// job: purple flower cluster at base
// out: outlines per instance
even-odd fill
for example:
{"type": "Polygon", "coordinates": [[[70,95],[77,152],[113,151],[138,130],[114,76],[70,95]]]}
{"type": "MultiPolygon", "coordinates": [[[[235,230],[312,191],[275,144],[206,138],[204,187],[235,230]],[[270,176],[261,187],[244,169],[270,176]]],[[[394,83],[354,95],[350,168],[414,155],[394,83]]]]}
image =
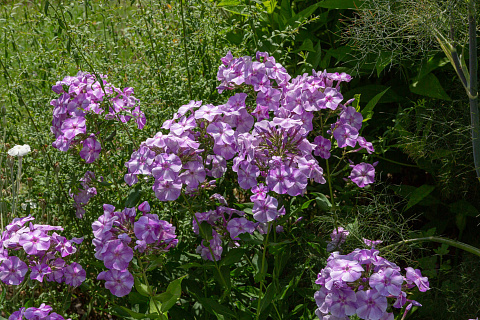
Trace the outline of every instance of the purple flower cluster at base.
{"type": "Polygon", "coordinates": [[[133,276],[128,269],[130,263],[134,256],[134,251],[143,255],[167,252],[178,243],[175,233],[175,228],[169,223],[163,220],[160,220],[156,214],[149,214],[150,210],[150,205],[146,201],[138,206],[138,209],[143,215],[136,221],[137,212],[135,207],[131,208],[126,208],[121,211],[116,211],[114,206],[107,204],[103,205],[104,213],[92,225],[94,237],[92,242],[95,247],[95,257],[103,261],[105,266],[109,270],[103,271],[98,275],[97,279],[106,281],[105,286],[113,295],[121,297],[129,294],[134,284],[134,280],[133,276]]]}
{"type": "Polygon", "coordinates": [[[416,286],[422,293],[429,289],[428,279],[421,276],[420,269],[406,268],[406,275],[402,276],[400,267],[393,263],[379,256],[379,251],[374,249],[357,249],[346,255],[341,255],[337,252],[333,252],[328,259],[326,268],[321,270],[315,283],[323,287],[315,293],[314,297],[318,307],[315,313],[321,319],[349,319],[349,316],[356,315],[361,319],[370,320],[394,320],[393,312],[387,312],[388,307],[400,309],[408,302],[420,306],[418,302],[407,299],[407,291],[416,286]]]}
{"type": "Polygon", "coordinates": [[[139,101],[133,95],[133,88],[125,88],[123,91],[106,82],[106,76],[102,76],[103,88],[95,75],[80,72],[74,77],[67,76],[51,88],[54,92],[61,95],[58,99],[54,99],[49,103],[54,107],[51,130],[56,139],[52,145],[60,151],[67,151],[72,146],[77,145],[81,146],[80,157],[88,163],[92,163],[98,158],[101,151],[101,145],[96,136],[99,132],[87,133],[86,118],[87,114],[102,116],[107,120],[114,120],[126,123],[131,119],[135,119],[138,129],[143,129],[146,119],[144,113],[140,110],[139,101]],[[103,109],[108,105],[108,110],[103,109]]]}
{"type": "MultiPolygon", "coordinates": [[[[278,209],[278,201],[265,193],[269,190],[262,185],[255,189],[255,193],[251,198],[254,203],[252,211],[254,219],[258,222],[251,221],[244,217],[246,212],[222,206],[218,206],[215,210],[211,210],[206,212],[197,212],[192,220],[193,229],[194,233],[203,236],[209,236],[200,233],[199,224],[206,222],[212,226],[212,238],[209,242],[209,245],[205,245],[203,240],[196,250],[204,260],[216,261],[220,260],[223,251],[222,240],[224,240],[237,248],[240,244],[237,242],[240,241],[239,235],[245,233],[253,234],[255,230],[262,234],[267,234],[269,223],[275,220],[280,216],[285,214],[285,208],[278,209]],[[238,216],[234,218],[234,214],[238,216]]],[[[218,200],[223,204],[227,205],[225,200],[220,194],[215,194],[210,198],[218,200]]],[[[281,226],[277,226],[277,233],[283,230],[281,226]]]]}
{"type": "MultiPolygon", "coordinates": [[[[27,309],[23,307],[19,310],[11,314],[8,320],[21,320],[25,319],[30,320],[65,320],[64,317],[54,312],[50,313],[52,311],[52,307],[48,305],[42,304],[38,307],[40,308],[31,307],[27,309]]],[[[66,320],[71,320],[70,318],[66,320]]]]}
{"type": "Polygon", "coordinates": [[[331,236],[331,242],[327,243],[327,252],[331,252],[335,250],[338,250],[342,244],[346,241],[346,237],[348,236],[350,232],[342,227],[337,227],[339,228],[334,229],[330,236],[331,236]]]}
{"type": "Polygon", "coordinates": [[[56,226],[31,224],[33,217],[29,216],[24,218],[16,218],[7,226],[0,239],[0,280],[6,284],[11,285],[18,285],[22,283],[26,274],[30,268],[30,279],[41,282],[45,279],[50,282],[54,281],[60,283],[64,282],[69,285],[76,287],[82,284],[86,277],[86,272],[81,265],[75,262],[69,264],[63,259],[74,254],[77,250],[74,244],[80,244],[84,238],[74,238],[69,240],[55,232],[49,236],[48,232],[53,231],[63,231],[62,227],[56,226]],[[17,256],[9,255],[9,252],[15,252],[19,250],[23,250],[27,257],[27,263],[22,260],[17,256]],[[25,223],[30,222],[28,226],[25,223]]]}

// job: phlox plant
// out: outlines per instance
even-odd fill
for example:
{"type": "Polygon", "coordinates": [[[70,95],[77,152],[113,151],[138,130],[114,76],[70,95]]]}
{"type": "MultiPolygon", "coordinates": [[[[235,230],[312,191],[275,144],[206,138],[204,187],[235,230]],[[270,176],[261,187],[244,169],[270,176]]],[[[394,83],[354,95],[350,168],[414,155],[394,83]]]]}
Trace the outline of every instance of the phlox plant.
{"type": "Polygon", "coordinates": [[[67,263],[68,261],[77,251],[76,245],[82,244],[83,238],[74,238],[70,240],[58,234],[57,231],[62,231],[63,227],[57,226],[43,225],[33,224],[34,217],[29,216],[22,218],[14,218],[12,222],[6,226],[6,230],[2,234],[0,241],[0,280],[7,285],[11,285],[18,286],[26,281],[26,276],[29,272],[29,279],[41,282],[45,280],[49,282],[65,283],[74,287],[80,286],[86,278],[86,272],[80,264],[76,262],[67,263]]]}
{"type": "MultiPolygon", "coordinates": [[[[50,305],[41,304],[38,308],[33,307],[27,308],[23,307],[19,310],[11,314],[8,320],[21,320],[25,319],[30,320],[65,320],[64,317],[55,312],[50,313],[53,309],[50,305]]],[[[70,318],[66,320],[71,320],[70,318]]]]}
{"type": "MultiPolygon", "coordinates": [[[[258,319],[264,318],[272,311],[271,304],[280,316],[271,294],[278,296],[280,272],[276,263],[271,274],[272,282],[267,286],[269,252],[275,252],[274,247],[289,244],[289,239],[279,243],[276,234],[282,232],[293,216],[289,203],[291,199],[308,196],[310,185],[328,184],[334,214],[336,209],[331,177],[340,165],[352,168],[346,180],[362,188],[374,183],[375,164],[353,162],[350,155],[361,150],[372,154],[374,145],[361,136],[363,117],[352,104],[354,99],[343,102],[340,86],[352,78],[346,73],[311,72],[292,79],[283,66],[267,53],[259,52],[253,57],[234,58],[229,52],[222,60],[217,76],[219,81],[218,92],[229,95],[224,104],[216,105],[193,100],[179,108],[172,117],[163,123],[159,132],[139,144],[125,163],[127,170],[123,177],[127,187],[136,185],[137,200],[118,210],[111,204],[103,204],[104,213],[92,225],[96,258],[109,270],[100,272],[97,279],[105,281],[105,287],[116,297],[128,296],[134,286],[141,295],[149,298],[150,307],[147,312],[165,318],[180,296],[182,277],[170,283],[164,293],[158,294],[146,271],[165,266],[164,260],[157,258],[165,255],[187,236],[176,236],[176,227],[150,211],[150,198],[135,208],[140,198],[139,186],[151,188],[151,192],[160,202],[174,202],[188,212],[194,234],[201,237],[194,250],[183,254],[206,261],[187,265],[184,269],[199,267],[205,274],[211,270],[223,290],[219,303],[227,301],[236,305],[240,314],[258,319]],[[232,286],[230,266],[236,262],[256,267],[254,278],[259,287],[250,290],[254,298],[248,299],[232,286]],[[331,158],[338,160],[334,167],[330,167],[331,158]]],[[[67,77],[52,88],[61,97],[51,102],[54,107],[52,130],[56,139],[52,146],[62,151],[75,147],[86,163],[93,163],[100,155],[102,129],[108,121],[126,122],[134,118],[140,130],[145,124],[145,116],[140,110],[130,87],[121,91],[107,83],[104,76],[99,83],[96,76],[80,72],[76,77],[67,77]]],[[[94,171],[87,171],[81,181],[82,189],[71,192],[79,218],[89,214],[84,207],[97,192],[94,171]]],[[[384,266],[355,267],[359,274],[367,269],[365,277],[384,272],[399,273],[394,264],[378,258],[384,266]]],[[[208,297],[209,285],[205,281],[202,292],[192,289],[191,293],[207,312],[215,313],[208,305],[213,301],[208,297]]],[[[339,248],[346,234],[335,219],[336,235],[332,237],[331,251],[339,248]]],[[[377,288],[380,279],[364,292],[356,286],[358,299],[368,300],[376,289],[381,295],[386,291],[377,288]]],[[[320,315],[351,316],[353,306],[342,314],[329,302],[320,315]]],[[[328,290],[335,290],[347,285],[335,278],[328,290]]],[[[333,252],[329,264],[335,264],[339,252],[333,252]]],[[[376,311],[362,319],[378,319],[376,311]]],[[[121,308],[131,316],[137,315],[133,310],[121,308]]],[[[339,260],[353,261],[352,255],[339,260]]],[[[392,295],[400,295],[396,287],[392,295]]],[[[412,277],[407,274],[407,285],[412,277]]]]}

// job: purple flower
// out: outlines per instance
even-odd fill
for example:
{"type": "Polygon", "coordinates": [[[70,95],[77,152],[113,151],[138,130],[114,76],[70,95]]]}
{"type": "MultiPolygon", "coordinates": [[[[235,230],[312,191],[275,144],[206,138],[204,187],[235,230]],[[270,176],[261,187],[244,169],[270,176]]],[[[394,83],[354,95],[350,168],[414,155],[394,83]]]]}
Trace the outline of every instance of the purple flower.
{"type": "Polygon", "coordinates": [[[217,232],[213,229],[212,232],[213,238],[209,241],[209,245],[208,247],[203,244],[203,239],[201,244],[197,247],[196,252],[199,253],[204,260],[208,260],[213,261],[212,252],[214,257],[215,261],[219,261],[221,259],[221,255],[223,251],[223,247],[221,245],[221,239],[217,232]],[[210,250],[212,251],[211,253],[210,250]]]}
{"type": "Polygon", "coordinates": [[[325,108],[331,109],[332,110],[336,110],[336,109],[341,101],[343,100],[343,97],[335,88],[327,87],[324,92],[325,96],[321,99],[319,104],[325,108]]]}
{"type": "Polygon", "coordinates": [[[30,279],[40,281],[38,282],[43,282],[43,277],[51,273],[52,271],[50,267],[46,264],[42,263],[44,264],[39,264],[31,268],[30,279]]]}
{"type": "Polygon", "coordinates": [[[352,164],[351,167],[353,167],[352,171],[349,177],[357,186],[362,188],[369,184],[373,183],[374,182],[375,170],[374,166],[370,164],[366,163],[361,163],[354,166],[352,164]]]}
{"type": "Polygon", "coordinates": [[[324,159],[329,159],[330,157],[331,141],[321,136],[317,136],[314,140],[314,143],[316,146],[314,150],[314,154],[315,156],[319,156],[324,159]]]}
{"type": "Polygon", "coordinates": [[[418,287],[419,291],[424,292],[425,292],[430,289],[429,286],[429,282],[427,277],[422,277],[421,272],[419,269],[414,269],[410,267],[405,268],[406,272],[406,277],[407,283],[411,284],[413,283],[418,287]]]}
{"type": "Polygon", "coordinates": [[[132,274],[127,270],[120,271],[113,269],[112,270],[104,271],[98,275],[97,280],[106,280],[105,286],[112,294],[118,297],[122,297],[129,294],[133,286],[134,282],[134,278],[132,274]]]}
{"type": "Polygon", "coordinates": [[[252,211],[254,219],[260,222],[264,223],[269,222],[274,220],[278,217],[279,213],[278,208],[277,210],[278,204],[278,200],[270,196],[268,196],[263,200],[259,200],[255,201],[252,211]]]}
{"type": "Polygon", "coordinates": [[[65,120],[61,127],[61,130],[65,138],[70,140],[74,138],[76,135],[81,134],[85,134],[86,132],[85,118],[80,116],[81,117],[75,117],[65,120]]]}
{"type": "Polygon", "coordinates": [[[234,240],[240,240],[237,235],[244,233],[253,233],[255,229],[255,224],[252,222],[243,217],[239,218],[234,218],[229,221],[227,225],[227,230],[230,234],[230,237],[234,240]]]}
{"type": "Polygon", "coordinates": [[[384,241],[380,240],[371,240],[363,238],[363,241],[365,244],[373,249],[379,244],[380,244],[384,241]]]}
{"type": "Polygon", "coordinates": [[[386,297],[380,295],[377,291],[372,289],[373,290],[361,291],[357,291],[357,308],[356,312],[357,316],[363,319],[374,320],[378,320],[383,317],[388,305],[386,297]]]}
{"type": "Polygon", "coordinates": [[[145,201],[138,206],[138,210],[142,212],[142,213],[146,213],[150,212],[150,206],[148,202],[146,201],[145,201]]]}
{"type": "Polygon", "coordinates": [[[148,214],[139,218],[139,220],[134,223],[134,228],[135,236],[139,239],[144,240],[148,244],[155,243],[159,239],[160,229],[160,225],[158,217],[156,214],[148,214]]]}
{"type": "Polygon", "coordinates": [[[35,308],[33,307],[26,309],[25,313],[24,315],[26,319],[31,320],[41,320],[45,319],[52,310],[52,307],[49,306],[44,304],[41,304],[39,308],[35,308]]]}
{"type": "Polygon", "coordinates": [[[156,180],[154,184],[153,189],[157,198],[161,201],[174,201],[180,196],[181,192],[182,184],[179,178],[174,181],[160,180],[156,180]]]}
{"type": "Polygon", "coordinates": [[[277,168],[269,171],[267,178],[267,184],[269,189],[279,194],[283,194],[287,193],[289,188],[293,187],[296,182],[295,178],[292,176],[292,172],[290,168],[285,166],[281,166],[277,168]]]}
{"type": "Polygon", "coordinates": [[[341,280],[347,282],[352,282],[358,280],[361,276],[361,275],[364,270],[357,261],[353,261],[341,259],[335,259],[332,263],[332,270],[330,275],[333,280],[341,280]]]}
{"type": "Polygon", "coordinates": [[[356,112],[356,109],[353,107],[346,107],[340,114],[340,122],[351,126],[358,130],[360,130],[362,126],[363,117],[360,112],[356,112]]]}
{"type": "Polygon", "coordinates": [[[27,308],[23,307],[18,311],[14,311],[16,312],[12,313],[8,319],[9,320],[21,320],[25,319],[23,317],[26,309],[27,308]]]}
{"type": "Polygon", "coordinates": [[[337,227],[339,228],[334,229],[331,234],[331,239],[332,241],[327,244],[327,251],[330,252],[339,248],[341,244],[342,244],[346,241],[346,237],[348,236],[350,232],[342,227],[337,227]]]}
{"type": "Polygon", "coordinates": [[[234,141],[234,132],[230,125],[226,123],[222,122],[217,122],[215,123],[210,123],[208,127],[207,128],[207,133],[211,135],[214,139],[215,140],[215,144],[220,145],[229,145],[233,143],[234,141]]]}
{"type": "Polygon", "coordinates": [[[365,148],[369,154],[372,154],[374,151],[373,145],[371,142],[367,142],[365,138],[360,136],[357,139],[357,141],[360,147],[361,148],[356,150],[359,150],[365,148]]]}
{"type": "Polygon", "coordinates": [[[190,161],[184,165],[184,169],[186,169],[186,171],[181,174],[180,177],[182,179],[182,183],[188,184],[187,185],[191,188],[196,189],[200,183],[204,181],[206,177],[206,173],[204,168],[202,164],[198,161],[190,161]]]}
{"type": "Polygon", "coordinates": [[[357,143],[358,131],[357,129],[347,124],[341,124],[335,129],[333,133],[334,137],[337,141],[339,147],[342,148],[346,147],[347,145],[351,147],[355,147],[356,143],[357,143]]]}
{"type": "Polygon", "coordinates": [[[86,272],[82,267],[81,265],[75,262],[73,262],[73,263],[66,267],[64,270],[65,283],[74,287],[78,287],[79,286],[85,281],[86,277],[86,272]]]}
{"type": "Polygon", "coordinates": [[[19,285],[23,281],[24,277],[28,270],[28,267],[25,262],[24,262],[15,256],[10,256],[0,264],[0,280],[9,285],[19,285]]]}
{"type": "Polygon", "coordinates": [[[257,186],[254,186],[251,190],[253,194],[250,198],[251,201],[253,202],[258,201],[265,200],[266,197],[269,190],[268,189],[268,188],[261,183],[257,186]]]}
{"type": "Polygon", "coordinates": [[[80,152],[80,157],[86,161],[86,163],[93,163],[99,156],[101,151],[101,147],[100,142],[96,141],[94,133],[92,135],[83,141],[83,147],[81,151],[80,152]]]}
{"type": "Polygon", "coordinates": [[[112,240],[114,241],[109,241],[107,245],[104,250],[103,258],[105,266],[110,269],[123,270],[127,268],[130,262],[133,258],[133,250],[123,242],[120,240],[112,240]]]}
{"type": "Polygon", "coordinates": [[[27,254],[32,255],[40,254],[43,252],[48,250],[50,246],[50,237],[40,230],[36,230],[32,232],[25,233],[20,236],[19,243],[23,248],[27,254]]]}
{"type": "Polygon", "coordinates": [[[172,181],[175,181],[178,176],[179,171],[182,169],[182,164],[181,160],[178,156],[174,154],[169,154],[163,153],[156,156],[155,161],[156,159],[156,167],[152,169],[152,175],[157,179],[172,181]]]}
{"type": "Polygon", "coordinates": [[[391,268],[387,268],[371,275],[369,282],[370,287],[375,288],[381,295],[386,296],[392,295],[397,297],[401,292],[401,286],[404,280],[403,276],[396,270],[391,268]]]}
{"type": "Polygon", "coordinates": [[[355,293],[352,289],[348,287],[343,288],[335,289],[329,294],[325,297],[325,301],[330,307],[329,311],[332,315],[336,317],[341,318],[355,314],[356,310],[356,302],[357,298],[355,293]]]}

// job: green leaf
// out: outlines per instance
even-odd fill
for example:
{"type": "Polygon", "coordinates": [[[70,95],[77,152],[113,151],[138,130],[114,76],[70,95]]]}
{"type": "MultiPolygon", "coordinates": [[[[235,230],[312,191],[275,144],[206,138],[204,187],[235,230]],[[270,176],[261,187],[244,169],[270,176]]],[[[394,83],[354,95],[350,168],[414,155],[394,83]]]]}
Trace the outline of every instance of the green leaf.
{"type": "Polygon", "coordinates": [[[292,52],[296,53],[302,51],[306,51],[315,52],[315,49],[314,49],[312,40],[308,39],[305,39],[301,46],[296,50],[292,52]]]}
{"type": "Polygon", "coordinates": [[[144,296],[150,297],[152,295],[153,291],[151,286],[147,286],[146,284],[142,283],[138,277],[135,277],[134,283],[135,285],[135,287],[138,292],[139,293],[144,296]]]}
{"type": "Polygon", "coordinates": [[[332,205],[328,198],[323,194],[321,193],[315,193],[316,197],[315,199],[317,204],[321,210],[325,211],[329,211],[331,209],[332,205]]]}
{"type": "Polygon", "coordinates": [[[327,54],[333,57],[339,61],[346,61],[346,60],[351,58],[350,52],[351,53],[352,52],[352,48],[348,46],[342,46],[335,49],[331,49],[327,51],[327,54]]]}
{"type": "Polygon", "coordinates": [[[199,227],[200,231],[200,235],[206,240],[210,240],[213,239],[212,226],[206,221],[202,221],[199,227]]]}
{"type": "Polygon", "coordinates": [[[66,48],[68,53],[72,52],[71,51],[71,38],[69,37],[68,39],[66,48]]]}
{"type": "Polygon", "coordinates": [[[264,279],[267,273],[268,268],[268,264],[266,260],[266,258],[263,264],[263,270],[262,267],[262,258],[257,255],[256,254],[252,260],[252,261],[256,268],[256,273],[254,276],[254,281],[257,283],[264,279]]]}
{"type": "Polygon", "coordinates": [[[291,3],[290,0],[282,0],[281,5],[281,13],[284,18],[288,20],[289,19],[292,17],[291,3]]]}
{"type": "Polygon", "coordinates": [[[59,26],[61,29],[65,29],[65,27],[64,23],[61,19],[57,19],[59,26]]]}
{"type": "Polygon", "coordinates": [[[442,256],[448,254],[449,252],[448,247],[449,249],[449,245],[444,243],[442,243],[442,244],[439,248],[435,249],[434,250],[435,253],[442,256]]]}
{"type": "Polygon", "coordinates": [[[416,78],[416,79],[420,79],[424,77],[432,71],[449,63],[449,61],[447,57],[442,53],[439,53],[431,57],[421,66],[418,74],[416,78]]]}
{"type": "Polygon", "coordinates": [[[215,315],[216,313],[229,317],[236,319],[237,317],[236,313],[225,306],[220,304],[216,301],[213,299],[203,297],[199,297],[198,300],[205,308],[206,310],[215,315]]]}
{"type": "Polygon", "coordinates": [[[241,1],[239,0],[222,0],[221,2],[217,4],[217,7],[230,6],[237,6],[241,4],[241,1]]]}
{"type": "Polygon", "coordinates": [[[127,312],[129,315],[135,319],[144,319],[148,318],[153,319],[167,319],[162,315],[155,314],[149,313],[151,314],[146,314],[135,312],[125,307],[121,306],[119,308],[123,311],[127,312]]]}
{"type": "Polygon", "coordinates": [[[370,100],[365,107],[361,112],[361,113],[363,117],[363,122],[365,122],[372,118],[373,114],[373,110],[376,105],[382,97],[390,88],[388,88],[383,91],[370,100]]]}
{"type": "Polygon", "coordinates": [[[49,2],[48,0],[45,2],[44,11],[45,15],[49,16],[48,15],[49,2]]]}
{"type": "Polygon", "coordinates": [[[263,296],[261,301],[260,302],[260,312],[264,311],[269,305],[272,301],[274,297],[277,290],[274,282],[272,282],[268,286],[264,296],[263,296]]]}
{"type": "Polygon", "coordinates": [[[311,16],[320,5],[320,3],[316,3],[303,10],[297,14],[295,15],[287,21],[287,25],[291,25],[292,26],[298,22],[311,16]]]}
{"type": "Polygon", "coordinates": [[[319,3],[320,7],[332,9],[358,9],[361,5],[363,2],[363,0],[325,0],[319,3]]]}
{"type": "Polygon", "coordinates": [[[312,200],[309,200],[302,204],[301,209],[302,210],[307,209],[309,206],[311,202],[315,201],[315,199],[310,199],[312,200]]]}
{"type": "Polygon", "coordinates": [[[360,112],[360,102],[361,94],[355,94],[354,97],[355,100],[352,103],[352,107],[354,107],[357,112],[360,112]]]}
{"type": "Polygon", "coordinates": [[[316,69],[320,63],[322,56],[321,45],[321,41],[319,40],[315,46],[314,49],[314,55],[313,53],[308,55],[307,60],[308,63],[310,63],[313,69],[316,69]]]}
{"type": "Polygon", "coordinates": [[[263,4],[267,10],[268,15],[269,14],[272,14],[275,9],[276,5],[277,5],[277,1],[275,0],[270,0],[266,1],[263,1],[263,4]]]}
{"type": "Polygon", "coordinates": [[[434,74],[430,73],[424,77],[417,81],[413,83],[410,87],[411,92],[416,94],[433,98],[445,100],[447,101],[451,101],[451,99],[446,92],[445,92],[438,79],[434,74]]]}
{"type": "Polygon", "coordinates": [[[405,209],[406,210],[407,210],[421,201],[432,192],[435,188],[434,186],[430,185],[423,185],[419,187],[413,192],[408,196],[409,200],[405,209]]]}
{"type": "Polygon", "coordinates": [[[236,248],[238,249],[233,249],[229,250],[227,254],[222,258],[220,262],[220,266],[228,266],[233,264],[239,262],[247,250],[242,248],[236,248]]]}
{"type": "Polygon", "coordinates": [[[131,190],[124,203],[125,207],[130,208],[135,207],[138,203],[140,199],[141,191],[141,185],[137,185],[134,189],[131,190]]]}
{"type": "Polygon", "coordinates": [[[385,67],[389,65],[392,61],[392,53],[390,52],[386,52],[382,51],[378,57],[378,58],[375,65],[377,73],[377,77],[380,77],[381,72],[385,69],[385,67]]]}
{"type": "Polygon", "coordinates": [[[231,285],[230,268],[226,266],[225,266],[220,267],[221,276],[217,269],[214,270],[214,276],[218,283],[219,283],[223,286],[226,286],[226,289],[229,290],[231,289],[231,285]]]}
{"type": "Polygon", "coordinates": [[[476,216],[480,215],[480,212],[471,204],[467,201],[463,199],[449,205],[449,208],[452,213],[456,214],[461,213],[466,216],[476,217],[476,216]]]}
{"type": "Polygon", "coordinates": [[[172,308],[181,296],[181,284],[182,280],[186,277],[186,275],[182,277],[171,282],[168,286],[166,292],[159,294],[154,297],[157,300],[161,302],[161,312],[165,312],[172,308]]]}

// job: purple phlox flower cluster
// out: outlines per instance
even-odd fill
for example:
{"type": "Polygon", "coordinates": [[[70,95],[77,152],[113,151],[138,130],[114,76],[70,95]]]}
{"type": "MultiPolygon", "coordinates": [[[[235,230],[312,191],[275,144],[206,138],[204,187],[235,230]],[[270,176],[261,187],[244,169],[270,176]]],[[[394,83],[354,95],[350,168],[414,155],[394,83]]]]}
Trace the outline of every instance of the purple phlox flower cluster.
{"type": "Polygon", "coordinates": [[[384,242],[381,240],[371,240],[363,238],[363,241],[365,244],[373,249],[378,245],[384,242]]]}
{"type": "Polygon", "coordinates": [[[429,289],[428,279],[421,276],[420,269],[406,268],[406,275],[402,276],[400,267],[393,263],[379,256],[379,251],[374,249],[357,249],[346,255],[342,255],[334,251],[327,260],[327,266],[321,270],[315,283],[322,286],[320,290],[315,293],[314,297],[318,307],[315,313],[321,319],[349,319],[349,316],[356,315],[361,319],[370,320],[392,320],[394,316],[391,308],[401,309],[408,302],[414,305],[421,305],[413,300],[407,299],[407,291],[416,286],[422,293],[429,289]]]}
{"type": "Polygon", "coordinates": [[[199,225],[205,222],[212,226],[212,239],[208,240],[203,239],[198,247],[197,246],[196,252],[200,254],[203,259],[213,261],[214,258],[216,261],[220,260],[223,250],[222,241],[225,237],[226,242],[237,244],[237,241],[240,241],[239,235],[243,233],[253,233],[257,224],[244,218],[245,212],[223,206],[218,206],[215,210],[211,210],[206,212],[197,212],[192,220],[192,226],[194,233],[206,237],[200,230],[199,225]],[[210,241],[206,244],[205,246],[205,241],[210,241]]]}
{"type": "MultiPolygon", "coordinates": [[[[19,310],[11,314],[8,320],[21,320],[25,319],[30,320],[65,320],[64,317],[54,312],[52,314],[51,312],[53,308],[48,305],[42,304],[37,308],[33,307],[27,308],[23,307],[19,310]]],[[[71,319],[66,319],[69,320],[71,319]]]]}
{"type": "Polygon", "coordinates": [[[63,227],[46,225],[38,225],[31,222],[34,218],[30,216],[22,218],[15,218],[6,228],[3,232],[0,241],[0,280],[9,285],[17,285],[21,284],[30,268],[30,279],[42,282],[45,280],[50,282],[54,281],[60,283],[64,282],[69,285],[76,287],[82,284],[86,277],[86,272],[81,265],[75,262],[68,264],[66,260],[77,251],[76,245],[80,244],[84,238],[74,238],[69,240],[64,237],[59,235],[56,231],[62,231],[63,227]],[[26,256],[25,261],[16,256],[8,254],[22,250],[26,256]],[[53,234],[49,234],[52,230],[53,234]]]}
{"type": "Polygon", "coordinates": [[[93,180],[95,180],[95,174],[91,171],[87,171],[84,176],[80,181],[81,187],[75,195],[69,190],[69,195],[73,198],[75,203],[76,213],[77,218],[83,218],[85,211],[84,207],[88,204],[89,200],[94,196],[97,195],[97,191],[95,187],[90,186],[93,180]]]}
{"type": "MultiPolygon", "coordinates": [[[[160,132],[145,141],[135,150],[126,164],[128,171],[124,178],[127,184],[132,185],[138,182],[138,175],[154,177],[153,189],[157,198],[162,201],[176,200],[184,192],[190,194],[202,188],[211,188],[213,183],[206,178],[221,178],[227,170],[227,161],[233,159],[232,170],[237,173],[239,186],[247,190],[257,187],[262,182],[272,192],[294,196],[304,194],[309,180],[322,184],[326,182],[323,176],[323,169],[318,163],[316,155],[326,159],[330,158],[331,140],[320,136],[314,137],[314,142],[310,142],[308,137],[313,128],[314,114],[321,111],[338,114],[338,120],[329,133],[339,140],[340,147],[344,145],[356,146],[363,118],[354,108],[341,104],[343,97],[339,91],[340,83],[350,81],[351,77],[346,74],[315,72],[310,76],[306,74],[292,79],[281,65],[266,53],[258,52],[255,59],[247,56],[235,59],[229,52],[222,60],[218,73],[219,91],[234,89],[247,85],[253,87],[257,97],[251,102],[246,93],[236,93],[223,105],[204,104],[193,100],[179,108],[172,118],[165,121],[161,127],[169,133],[160,132]]],[[[361,143],[368,150],[373,149],[363,137],[361,143]]]]}
{"type": "Polygon", "coordinates": [[[101,151],[101,146],[97,137],[98,133],[87,132],[86,115],[90,114],[100,116],[108,120],[115,120],[125,123],[132,119],[136,121],[138,129],[142,129],[146,121],[145,115],[140,109],[138,100],[133,95],[133,88],[126,88],[122,91],[106,81],[106,75],[99,80],[92,74],[78,72],[74,77],[68,76],[54,85],[52,89],[55,93],[60,94],[60,98],[52,100],[50,104],[54,107],[51,131],[55,136],[56,140],[52,145],[60,151],[67,151],[72,146],[77,145],[81,146],[80,156],[88,163],[92,163],[98,158],[101,151]],[[99,82],[103,83],[103,87],[99,82]]]}
{"type": "Polygon", "coordinates": [[[378,162],[376,162],[372,165],[373,164],[363,163],[362,161],[362,163],[355,165],[352,162],[350,166],[352,169],[352,171],[348,178],[352,180],[357,186],[362,188],[369,184],[371,184],[374,182],[375,172],[375,167],[378,162]]]}
{"type": "MultiPolygon", "coordinates": [[[[220,260],[223,250],[222,239],[234,246],[239,246],[239,235],[245,233],[253,234],[255,230],[262,234],[268,233],[268,228],[272,226],[271,222],[275,220],[280,216],[285,214],[285,207],[278,209],[278,200],[267,194],[268,190],[263,184],[261,184],[253,189],[255,193],[250,197],[254,204],[252,210],[253,217],[255,222],[247,219],[244,211],[238,210],[224,206],[218,206],[213,210],[205,212],[197,212],[192,220],[193,230],[196,234],[206,237],[210,236],[201,234],[199,224],[206,222],[212,226],[212,235],[213,239],[209,240],[209,245],[205,245],[203,240],[197,248],[197,253],[200,253],[203,259],[208,260],[212,260],[212,253],[216,260],[220,260]]],[[[216,200],[224,201],[224,199],[221,195],[215,194],[212,198],[216,200]]],[[[278,233],[283,231],[283,227],[279,225],[275,229],[278,233]]],[[[227,205],[225,200],[224,205],[227,205]]]]}
{"type": "Polygon", "coordinates": [[[124,296],[130,293],[134,283],[134,278],[128,269],[136,251],[141,255],[152,254],[156,254],[166,252],[177,245],[178,241],[175,234],[175,227],[166,221],[158,219],[158,215],[150,213],[150,204],[146,201],[137,206],[141,215],[136,221],[137,213],[137,208],[126,208],[121,211],[115,211],[115,207],[109,204],[103,204],[104,213],[92,225],[93,232],[94,236],[93,243],[95,247],[95,257],[103,261],[105,266],[109,270],[100,272],[97,278],[99,280],[105,280],[105,286],[114,295],[120,297],[124,296]]]}
{"type": "Polygon", "coordinates": [[[327,243],[327,252],[331,252],[335,250],[338,250],[342,244],[346,241],[346,237],[348,236],[350,232],[342,227],[338,227],[333,230],[330,236],[331,236],[331,242],[327,243]]]}

